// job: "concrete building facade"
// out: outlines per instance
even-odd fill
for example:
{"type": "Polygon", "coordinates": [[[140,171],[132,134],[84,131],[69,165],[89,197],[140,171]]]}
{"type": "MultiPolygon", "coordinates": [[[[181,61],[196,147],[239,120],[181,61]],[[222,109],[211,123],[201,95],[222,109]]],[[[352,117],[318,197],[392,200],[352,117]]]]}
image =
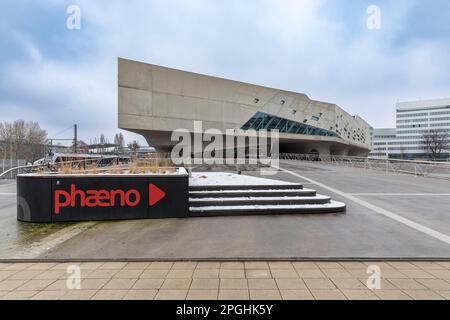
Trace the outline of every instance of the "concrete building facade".
{"type": "Polygon", "coordinates": [[[281,90],[174,69],[118,58],[118,124],[120,128],[143,135],[151,146],[164,151],[169,151],[177,142],[171,140],[172,131],[181,128],[194,132],[194,121],[202,121],[204,131],[210,128],[219,129],[224,133],[226,129],[243,130],[269,130],[278,129],[280,133],[280,152],[349,155],[359,156],[368,154],[372,146],[370,127],[361,117],[351,115],[335,104],[312,100],[304,94],[281,90]]]}
{"type": "MultiPolygon", "coordinates": [[[[436,99],[432,100],[426,100],[406,102],[400,102],[396,104],[396,128],[386,129],[374,129],[373,149],[369,156],[373,157],[413,160],[414,159],[427,159],[429,155],[423,143],[423,134],[430,132],[430,130],[438,129],[450,133],[450,99],[436,99]]],[[[448,150],[443,152],[441,156],[442,160],[449,160],[449,150],[448,150]]]]}

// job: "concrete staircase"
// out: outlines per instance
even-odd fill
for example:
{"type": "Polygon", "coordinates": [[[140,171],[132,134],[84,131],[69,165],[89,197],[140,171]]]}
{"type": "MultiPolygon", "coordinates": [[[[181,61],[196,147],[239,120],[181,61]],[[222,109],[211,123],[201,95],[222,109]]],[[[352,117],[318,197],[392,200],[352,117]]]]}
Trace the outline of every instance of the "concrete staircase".
{"type": "Polygon", "coordinates": [[[330,197],[317,194],[315,190],[305,189],[299,184],[282,184],[278,185],[216,185],[190,186],[189,195],[190,216],[213,216],[236,215],[259,215],[282,214],[291,214],[328,213],[345,212],[346,205],[343,203],[332,201],[330,197]]]}

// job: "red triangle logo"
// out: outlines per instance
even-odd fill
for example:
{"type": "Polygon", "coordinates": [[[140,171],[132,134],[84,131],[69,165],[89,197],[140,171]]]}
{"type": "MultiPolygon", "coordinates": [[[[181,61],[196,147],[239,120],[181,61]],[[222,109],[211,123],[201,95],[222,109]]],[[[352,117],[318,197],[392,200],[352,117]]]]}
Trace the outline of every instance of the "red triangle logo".
{"type": "Polygon", "coordinates": [[[149,202],[150,206],[152,206],[156,204],[158,202],[166,196],[165,192],[153,184],[150,184],[149,187],[149,202]]]}

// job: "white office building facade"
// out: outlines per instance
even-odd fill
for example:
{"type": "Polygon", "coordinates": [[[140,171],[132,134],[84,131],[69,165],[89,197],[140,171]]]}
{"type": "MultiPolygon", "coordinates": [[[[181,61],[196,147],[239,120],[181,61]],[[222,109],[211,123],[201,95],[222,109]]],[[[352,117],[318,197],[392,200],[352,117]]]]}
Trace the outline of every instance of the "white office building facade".
{"type": "MultiPolygon", "coordinates": [[[[396,108],[396,128],[384,129],[374,129],[373,148],[370,157],[410,160],[419,159],[428,159],[430,155],[427,151],[423,142],[423,135],[435,129],[445,130],[450,133],[450,99],[436,99],[423,101],[401,102],[397,103],[396,108]]],[[[448,160],[450,151],[446,149],[440,156],[441,160],[448,160]]]]}

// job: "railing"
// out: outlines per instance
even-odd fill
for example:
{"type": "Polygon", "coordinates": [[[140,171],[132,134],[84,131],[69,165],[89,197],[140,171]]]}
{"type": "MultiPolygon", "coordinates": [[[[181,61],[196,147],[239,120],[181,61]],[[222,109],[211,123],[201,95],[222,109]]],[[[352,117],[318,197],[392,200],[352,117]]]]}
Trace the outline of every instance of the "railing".
{"type": "Polygon", "coordinates": [[[378,170],[382,170],[386,172],[411,174],[421,176],[436,177],[450,179],[450,162],[417,161],[407,160],[385,159],[362,157],[341,156],[333,155],[303,154],[280,154],[279,156],[280,160],[291,160],[320,163],[324,164],[348,167],[352,167],[378,170]]]}

